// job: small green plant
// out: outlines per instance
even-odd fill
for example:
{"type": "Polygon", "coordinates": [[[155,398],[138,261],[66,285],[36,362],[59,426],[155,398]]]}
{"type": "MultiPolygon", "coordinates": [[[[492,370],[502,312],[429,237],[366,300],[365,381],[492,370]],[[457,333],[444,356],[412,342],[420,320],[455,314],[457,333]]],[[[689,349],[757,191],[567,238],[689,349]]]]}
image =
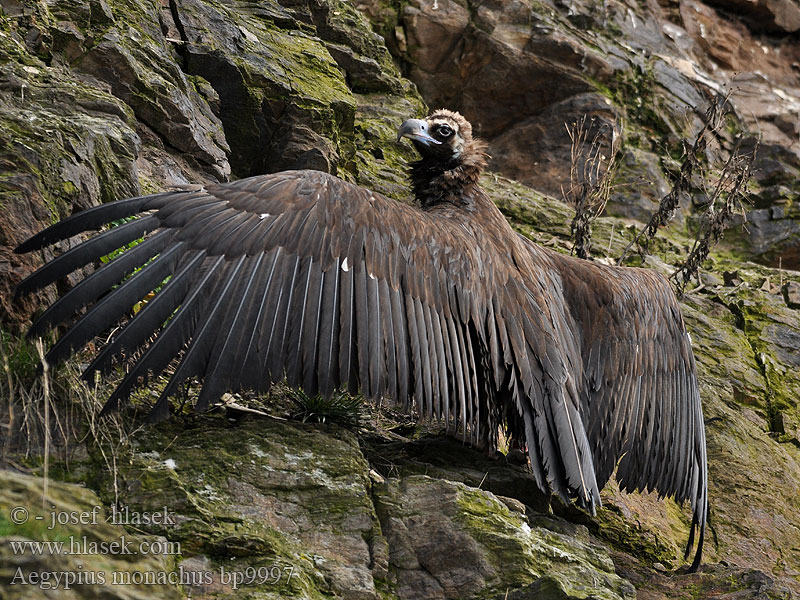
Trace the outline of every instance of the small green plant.
{"type": "MultiPolygon", "coordinates": [[[[127,250],[131,249],[140,243],[145,239],[145,236],[138,238],[100,258],[100,261],[104,264],[108,263],[127,250]]],[[[137,216],[133,216],[113,221],[108,225],[112,228],[120,226],[137,219],[137,216]]]]}
{"type": "Polygon", "coordinates": [[[319,394],[311,396],[300,390],[289,389],[287,394],[299,409],[294,417],[300,419],[304,422],[333,422],[350,427],[358,426],[361,419],[364,400],[362,396],[353,396],[342,390],[337,390],[329,399],[319,394]]]}
{"type": "Polygon", "coordinates": [[[35,345],[23,336],[16,337],[0,328],[0,358],[7,381],[13,379],[23,385],[30,385],[36,377],[40,362],[35,345]]]}

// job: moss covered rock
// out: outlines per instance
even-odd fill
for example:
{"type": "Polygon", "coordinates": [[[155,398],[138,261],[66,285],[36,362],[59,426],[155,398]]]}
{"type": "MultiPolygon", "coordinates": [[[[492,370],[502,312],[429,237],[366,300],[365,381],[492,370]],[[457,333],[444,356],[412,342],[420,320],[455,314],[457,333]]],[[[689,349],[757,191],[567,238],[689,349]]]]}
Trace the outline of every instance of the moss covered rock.
{"type": "Polygon", "coordinates": [[[50,481],[45,485],[42,478],[0,470],[0,588],[7,597],[23,600],[43,598],[145,600],[176,600],[184,597],[174,563],[177,546],[169,544],[164,538],[133,533],[113,521],[122,519],[111,514],[92,491],[79,486],[50,481]]]}
{"type": "Polygon", "coordinates": [[[530,525],[524,515],[512,510],[491,493],[450,481],[418,475],[390,480],[375,488],[376,507],[389,545],[389,565],[400,598],[459,598],[503,596],[506,592],[536,586],[540,598],[634,598],[633,587],[615,574],[613,564],[604,549],[589,542],[587,533],[580,528],[567,525],[569,531],[564,533],[539,525],[530,525]]]}
{"type": "Polygon", "coordinates": [[[260,598],[298,597],[319,598],[337,595],[348,598],[378,598],[376,586],[385,545],[370,497],[369,470],[354,435],[336,426],[316,426],[265,419],[245,419],[237,424],[218,417],[208,417],[186,426],[176,421],[151,429],[136,439],[137,449],[125,460],[115,483],[103,470],[91,476],[109,501],[116,501],[138,512],[156,512],[165,508],[174,516],[169,524],[145,528],[181,545],[180,565],[186,570],[201,573],[208,580],[191,588],[193,595],[234,593],[253,594],[260,598]]]}

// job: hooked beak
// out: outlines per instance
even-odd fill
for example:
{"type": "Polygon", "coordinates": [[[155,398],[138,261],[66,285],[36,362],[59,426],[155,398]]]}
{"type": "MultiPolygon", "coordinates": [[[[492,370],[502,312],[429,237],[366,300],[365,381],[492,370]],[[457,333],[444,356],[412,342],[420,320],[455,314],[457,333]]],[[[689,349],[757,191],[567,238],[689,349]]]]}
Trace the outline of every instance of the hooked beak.
{"type": "Polygon", "coordinates": [[[442,143],[428,134],[428,125],[426,121],[418,119],[409,119],[402,123],[398,131],[398,143],[404,137],[420,142],[426,145],[438,145],[442,143]]]}

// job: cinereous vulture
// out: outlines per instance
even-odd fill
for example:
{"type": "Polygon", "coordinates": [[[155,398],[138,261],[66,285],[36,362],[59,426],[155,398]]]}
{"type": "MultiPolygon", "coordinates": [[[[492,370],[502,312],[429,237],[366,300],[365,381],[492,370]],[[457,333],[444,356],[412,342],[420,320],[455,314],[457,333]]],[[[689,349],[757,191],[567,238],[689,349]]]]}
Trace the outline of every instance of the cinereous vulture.
{"type": "Polygon", "coordinates": [[[397,135],[411,140],[422,158],[409,166],[417,206],[407,205],[320,171],[289,171],[117,201],[82,211],[38,233],[15,249],[21,254],[123,220],[53,259],[19,284],[17,294],[30,293],[141,238],[145,239],[94,271],[44,312],[29,331],[33,337],[85,310],[46,355],[50,363],[61,361],[122,320],[126,321],[84,371],[85,379],[109,372],[117,361],[127,362],[127,373],[103,408],[112,411],[138,387],[173,364],[174,371],[151,413],[156,420],[169,415],[169,399],[187,378],[204,379],[195,407],[203,410],[229,390],[265,390],[277,380],[326,397],[342,386],[373,400],[388,396],[425,417],[437,418],[475,443],[494,446],[500,425],[526,444],[537,486],[593,510],[613,470],[624,491],[648,489],[692,504],[693,515],[687,555],[699,530],[693,570],[700,562],[707,512],[707,467],[703,418],[690,339],[669,284],[654,271],[606,266],[565,256],[538,246],[515,233],[480,186],[479,177],[486,163],[485,145],[472,136],[471,126],[460,114],[440,109],[426,118],[404,121],[397,135]],[[156,293],[132,316],[132,307],[156,289],[156,293]]]}

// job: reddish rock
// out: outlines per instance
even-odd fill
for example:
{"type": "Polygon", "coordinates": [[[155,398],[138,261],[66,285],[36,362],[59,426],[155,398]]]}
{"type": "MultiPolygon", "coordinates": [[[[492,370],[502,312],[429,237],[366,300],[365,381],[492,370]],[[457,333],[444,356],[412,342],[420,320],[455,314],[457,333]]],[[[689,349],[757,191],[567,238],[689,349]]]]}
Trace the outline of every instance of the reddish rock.
{"type": "Polygon", "coordinates": [[[782,33],[792,33],[800,30],[800,7],[795,0],[710,0],[709,4],[715,5],[737,16],[747,23],[750,28],[757,32],[782,33]]]}
{"type": "Polygon", "coordinates": [[[584,114],[598,115],[609,124],[617,119],[607,100],[592,92],[588,77],[606,81],[614,71],[611,64],[598,53],[567,32],[553,29],[528,4],[512,0],[481,1],[471,15],[460,3],[449,0],[415,0],[405,8],[402,16],[408,43],[408,57],[412,65],[410,74],[431,107],[445,106],[458,109],[474,123],[478,133],[491,141],[492,168],[548,193],[559,194],[564,172],[568,172],[570,142],[565,124],[570,125],[584,114]]]}
{"type": "Polygon", "coordinates": [[[599,134],[605,156],[610,154],[611,139],[617,123],[617,114],[607,99],[597,94],[586,93],[570,97],[558,103],[552,104],[540,113],[520,121],[492,140],[489,150],[492,157],[491,168],[501,171],[505,175],[556,197],[561,197],[562,186],[568,183],[564,176],[565,170],[569,170],[572,143],[568,132],[579,117],[586,114],[589,133],[588,138],[592,139],[599,134]]]}

